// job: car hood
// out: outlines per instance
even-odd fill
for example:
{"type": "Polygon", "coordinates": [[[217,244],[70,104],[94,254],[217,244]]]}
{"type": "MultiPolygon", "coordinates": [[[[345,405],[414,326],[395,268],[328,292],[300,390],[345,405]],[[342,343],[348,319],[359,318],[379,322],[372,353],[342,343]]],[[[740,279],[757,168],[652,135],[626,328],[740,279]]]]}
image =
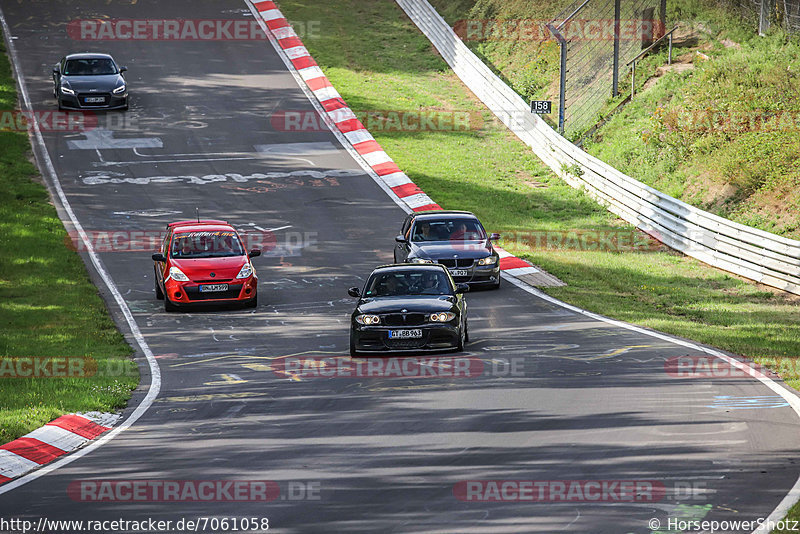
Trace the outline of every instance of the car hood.
{"type": "Polygon", "coordinates": [[[61,79],[66,81],[73,90],[82,92],[94,89],[98,92],[109,92],[120,85],[121,83],[125,83],[124,78],[117,73],[112,75],[84,76],[65,76],[61,79]]]}
{"type": "Polygon", "coordinates": [[[219,280],[227,280],[235,278],[244,264],[248,262],[247,256],[233,256],[231,257],[195,259],[171,259],[172,266],[178,267],[181,271],[193,281],[198,280],[209,280],[215,278],[219,280]],[[212,271],[216,275],[213,277],[209,276],[212,271]]]}
{"type": "Polygon", "coordinates": [[[444,311],[450,311],[455,305],[455,297],[441,296],[437,297],[427,296],[411,296],[409,297],[383,297],[362,299],[357,308],[357,313],[367,313],[371,314],[386,313],[401,313],[404,309],[411,313],[416,312],[421,312],[430,313],[444,311]]]}
{"type": "Polygon", "coordinates": [[[455,242],[443,241],[420,243],[411,243],[411,255],[435,260],[452,258],[473,259],[486,257],[494,253],[490,240],[482,240],[480,241],[475,241],[455,242]]]}

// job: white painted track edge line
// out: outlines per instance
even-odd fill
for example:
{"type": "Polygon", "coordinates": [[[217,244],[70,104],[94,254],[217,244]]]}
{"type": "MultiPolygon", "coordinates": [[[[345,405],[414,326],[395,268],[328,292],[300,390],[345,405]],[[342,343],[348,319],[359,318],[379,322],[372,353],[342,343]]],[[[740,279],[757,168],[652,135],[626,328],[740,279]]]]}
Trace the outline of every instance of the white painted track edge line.
{"type": "MultiPolygon", "coordinates": [[[[37,122],[33,121],[30,136],[39,148],[40,158],[38,158],[40,165],[54,195],[54,200],[59,203],[82,240],[92,264],[110,292],[129,326],[131,334],[142,351],[148,364],[151,377],[149,388],[144,398],[125,421],[89,444],[30,473],[8,482],[0,486],[0,495],[7,493],[55,470],[61,468],[93,451],[109,441],[136,422],[150,407],[159,393],[161,385],[161,373],[157,362],[122,295],[94,249],[91,241],[74,213],[61,185],[37,122]]],[[[0,25],[3,31],[7,51],[13,71],[16,75],[16,82],[22,102],[28,112],[33,111],[11,32],[1,8],[0,10],[0,25]]]]}
{"type": "Polygon", "coordinates": [[[356,150],[342,132],[338,129],[320,103],[316,96],[308,87],[289,58],[277,42],[258,11],[254,6],[252,0],[243,0],[264,32],[269,38],[270,43],[285,65],[287,69],[331,132],[343,147],[383,191],[402,209],[407,213],[414,211],[403,202],[366,162],[356,150]]]}

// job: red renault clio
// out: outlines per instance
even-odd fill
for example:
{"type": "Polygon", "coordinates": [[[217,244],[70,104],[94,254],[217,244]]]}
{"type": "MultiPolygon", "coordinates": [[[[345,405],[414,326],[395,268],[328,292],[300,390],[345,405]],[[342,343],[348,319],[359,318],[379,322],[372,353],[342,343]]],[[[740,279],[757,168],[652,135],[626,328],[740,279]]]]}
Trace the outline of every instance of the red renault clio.
{"type": "Polygon", "coordinates": [[[157,299],[164,300],[165,310],[172,311],[189,304],[228,303],[240,302],[248,307],[257,307],[257,276],[250,259],[262,253],[257,249],[247,252],[237,231],[225,221],[211,220],[174,222],[167,226],[167,233],[159,253],[153,254],[155,281],[155,291],[157,299]]]}

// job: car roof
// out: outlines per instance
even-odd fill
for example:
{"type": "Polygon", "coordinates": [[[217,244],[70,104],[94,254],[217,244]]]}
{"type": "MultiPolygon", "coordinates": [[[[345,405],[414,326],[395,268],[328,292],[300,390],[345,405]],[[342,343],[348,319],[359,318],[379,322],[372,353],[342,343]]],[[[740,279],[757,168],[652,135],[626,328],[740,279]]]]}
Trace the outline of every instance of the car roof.
{"type": "Polygon", "coordinates": [[[413,220],[438,219],[443,217],[452,218],[477,219],[477,217],[472,213],[467,211],[443,210],[438,210],[434,211],[419,212],[413,215],[413,220]]]}
{"type": "Polygon", "coordinates": [[[198,221],[194,221],[181,221],[170,223],[167,227],[168,229],[172,228],[176,232],[202,231],[211,230],[235,230],[228,222],[219,220],[204,220],[198,221]]]}
{"type": "Polygon", "coordinates": [[[443,265],[436,263],[403,263],[399,264],[389,264],[376,267],[373,271],[373,273],[377,271],[392,270],[400,271],[405,270],[413,271],[416,270],[431,270],[446,271],[446,269],[443,265]]]}
{"type": "Polygon", "coordinates": [[[91,53],[85,52],[87,53],[76,53],[67,55],[65,59],[110,59],[114,60],[111,55],[103,53],[91,53]]]}

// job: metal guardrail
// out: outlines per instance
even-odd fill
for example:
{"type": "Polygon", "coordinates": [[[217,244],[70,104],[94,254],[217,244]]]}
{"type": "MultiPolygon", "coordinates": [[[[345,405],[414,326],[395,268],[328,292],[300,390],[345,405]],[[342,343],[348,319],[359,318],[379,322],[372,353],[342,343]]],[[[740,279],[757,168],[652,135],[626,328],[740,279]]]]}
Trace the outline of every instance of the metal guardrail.
{"type": "Polygon", "coordinates": [[[573,187],[581,189],[612,212],[670,247],[711,265],[761,283],[800,295],[800,242],[743,225],[701,210],[667,195],[632,178],[578,148],[551,128],[540,117],[529,112],[529,105],[469,50],[427,0],[396,0],[398,4],[429,39],[457,75],[490,110],[525,143],[529,145],[540,159],[573,187]]]}

